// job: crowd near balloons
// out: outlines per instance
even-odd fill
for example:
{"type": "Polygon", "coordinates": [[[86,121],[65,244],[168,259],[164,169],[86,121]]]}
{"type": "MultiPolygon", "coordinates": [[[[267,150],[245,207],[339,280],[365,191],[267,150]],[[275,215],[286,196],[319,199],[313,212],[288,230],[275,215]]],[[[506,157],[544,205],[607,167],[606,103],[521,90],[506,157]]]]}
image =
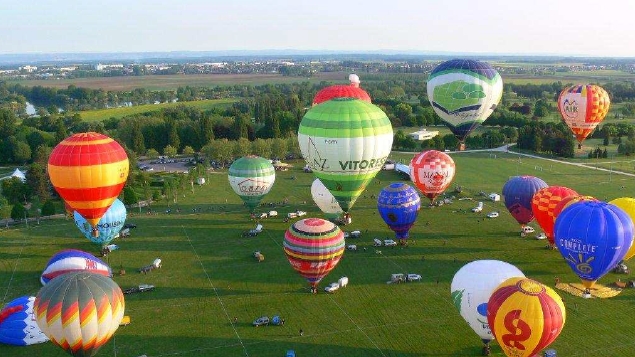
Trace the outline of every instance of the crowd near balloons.
{"type": "MultiPolygon", "coordinates": [[[[325,219],[316,216],[291,223],[282,240],[282,249],[293,270],[306,280],[312,293],[318,293],[318,284],[338,265],[346,250],[344,233],[338,225],[350,221],[354,205],[383,166],[391,152],[394,131],[387,116],[360,86],[358,75],[350,75],[350,85],[329,86],[318,92],[298,127],[298,142],[304,160],[315,176],[309,193],[325,219]]],[[[40,280],[43,286],[36,296],[24,296],[11,301],[0,312],[0,342],[15,345],[28,345],[50,341],[74,356],[93,356],[114,334],[124,315],[125,300],[108,264],[90,253],[74,249],[67,249],[53,254],[41,273],[40,280]]],[[[512,176],[501,188],[505,207],[522,228],[535,219],[551,245],[545,254],[562,254],[562,268],[569,267],[581,280],[584,297],[592,296],[598,279],[619,264],[635,255],[634,236],[635,199],[626,197],[604,202],[564,186],[552,185],[535,176],[512,176]]],[[[449,300],[483,344],[484,354],[489,354],[492,342],[496,341],[507,356],[534,356],[553,342],[565,326],[566,312],[562,299],[554,290],[535,280],[510,263],[496,260],[475,260],[461,267],[452,280],[449,300]]],[[[128,178],[129,162],[124,149],[117,141],[101,133],[86,132],[72,135],[61,142],[51,152],[48,163],[49,178],[76,222],[78,234],[103,249],[119,236],[127,216],[126,207],[118,198],[128,178]]],[[[434,110],[448,125],[460,142],[458,150],[464,149],[465,138],[489,117],[501,100],[503,85],[500,74],[486,62],[456,59],[441,63],[431,72],[427,86],[427,95],[434,110]]],[[[377,196],[377,213],[404,249],[408,249],[409,233],[424,208],[433,206],[446,191],[461,168],[447,152],[426,149],[411,159],[409,182],[390,182],[380,192],[368,192],[377,196]],[[429,200],[422,204],[420,194],[429,200]]],[[[605,116],[610,104],[608,94],[600,86],[579,84],[563,89],[557,103],[563,119],[581,144],[605,116]]],[[[228,169],[229,185],[252,215],[276,182],[276,170],[269,159],[251,155],[235,160],[228,169]]]]}

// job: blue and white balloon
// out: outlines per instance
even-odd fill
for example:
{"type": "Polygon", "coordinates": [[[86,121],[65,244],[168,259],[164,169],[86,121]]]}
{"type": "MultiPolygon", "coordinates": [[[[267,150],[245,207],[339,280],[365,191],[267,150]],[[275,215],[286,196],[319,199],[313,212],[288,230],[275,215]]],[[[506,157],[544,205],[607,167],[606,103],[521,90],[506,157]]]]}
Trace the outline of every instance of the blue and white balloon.
{"type": "Polygon", "coordinates": [[[99,222],[95,227],[100,234],[96,237],[93,234],[93,228],[87,220],[76,211],[74,213],[74,219],[77,226],[84,236],[94,243],[104,246],[111,242],[115,238],[122,228],[125,222],[127,216],[127,212],[124,204],[119,199],[115,199],[113,203],[99,221],[99,222]]]}
{"type": "Polygon", "coordinates": [[[35,297],[31,296],[23,296],[9,302],[0,312],[0,343],[19,346],[24,346],[41,343],[48,341],[48,337],[41,331],[37,324],[33,309],[35,297]]]}
{"type": "Polygon", "coordinates": [[[46,285],[48,282],[56,277],[66,273],[80,271],[87,271],[112,278],[112,270],[106,263],[89,253],[79,250],[69,249],[67,250],[63,250],[55,254],[49,261],[40,278],[42,285],[46,285]]]}

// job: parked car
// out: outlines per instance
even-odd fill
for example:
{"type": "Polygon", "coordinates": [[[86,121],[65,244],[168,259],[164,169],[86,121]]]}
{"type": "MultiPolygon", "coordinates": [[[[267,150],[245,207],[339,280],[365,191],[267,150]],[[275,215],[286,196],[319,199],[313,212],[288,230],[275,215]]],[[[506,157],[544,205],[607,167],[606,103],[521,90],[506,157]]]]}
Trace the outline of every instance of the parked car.
{"type": "Polygon", "coordinates": [[[339,289],[340,287],[339,283],[332,283],[325,287],[324,291],[328,292],[329,293],[333,293],[339,289]]]}
{"type": "Polygon", "coordinates": [[[495,212],[491,212],[487,214],[487,217],[490,218],[495,218],[499,217],[499,212],[493,211],[495,212]]]}
{"type": "Polygon", "coordinates": [[[132,229],[137,227],[137,225],[132,223],[127,223],[123,225],[122,229],[132,229]]]}
{"type": "Polygon", "coordinates": [[[373,246],[382,246],[382,241],[376,238],[373,241],[373,246]]]}
{"type": "Polygon", "coordinates": [[[357,245],[353,245],[355,244],[351,245],[347,245],[347,249],[346,247],[347,250],[356,251],[357,249],[357,245]]]}
{"type": "Polygon", "coordinates": [[[269,325],[270,321],[269,317],[265,316],[262,316],[253,321],[253,326],[257,327],[260,326],[264,326],[269,325]]]}
{"type": "Polygon", "coordinates": [[[131,288],[125,289],[122,292],[125,294],[129,294],[141,292],[153,291],[156,287],[154,285],[142,284],[131,288]]]}
{"type": "Polygon", "coordinates": [[[547,237],[545,233],[543,232],[544,233],[540,233],[534,237],[538,240],[542,240],[547,239],[547,237]]]}
{"type": "Polygon", "coordinates": [[[391,239],[388,239],[384,240],[384,246],[391,246],[393,247],[397,245],[397,242],[391,239]]]}
{"type": "Polygon", "coordinates": [[[418,274],[414,274],[410,273],[406,275],[406,281],[420,281],[422,278],[422,276],[418,274]]]}
{"type": "Polygon", "coordinates": [[[529,226],[523,226],[521,229],[521,233],[522,233],[526,234],[535,232],[535,229],[533,227],[529,226]]]}

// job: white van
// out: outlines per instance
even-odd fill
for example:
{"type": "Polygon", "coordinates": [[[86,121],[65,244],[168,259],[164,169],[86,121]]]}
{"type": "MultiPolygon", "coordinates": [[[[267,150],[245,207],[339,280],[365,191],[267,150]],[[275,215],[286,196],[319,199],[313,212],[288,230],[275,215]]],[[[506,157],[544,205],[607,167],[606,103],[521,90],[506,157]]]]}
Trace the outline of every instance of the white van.
{"type": "Polygon", "coordinates": [[[472,210],[472,212],[476,212],[474,213],[481,212],[483,209],[483,202],[478,202],[478,204],[476,208],[475,206],[472,210]]]}
{"type": "Polygon", "coordinates": [[[527,234],[535,232],[535,229],[533,227],[529,226],[523,226],[521,229],[521,235],[527,234]]]}

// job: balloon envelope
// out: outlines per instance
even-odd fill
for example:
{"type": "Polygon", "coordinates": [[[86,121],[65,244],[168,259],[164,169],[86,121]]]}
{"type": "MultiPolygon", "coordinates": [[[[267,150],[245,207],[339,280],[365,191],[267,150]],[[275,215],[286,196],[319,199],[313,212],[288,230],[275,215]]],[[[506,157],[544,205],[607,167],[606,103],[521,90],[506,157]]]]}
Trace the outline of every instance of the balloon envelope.
{"type": "Polygon", "coordinates": [[[286,231],[284,239],[284,252],[292,267],[310,283],[314,287],[337,265],[343,254],[345,247],[344,234],[336,225],[328,221],[317,218],[306,218],[295,223],[286,231]]]}
{"type": "Polygon", "coordinates": [[[316,204],[325,215],[328,219],[334,219],[340,216],[343,212],[339,204],[335,198],[319,179],[315,179],[312,184],[311,189],[311,194],[313,199],[316,204]]]}
{"type": "Polygon", "coordinates": [[[502,96],[503,82],[498,72],[488,64],[480,61],[464,59],[453,59],[440,64],[431,72],[427,84],[428,98],[436,114],[447,123],[454,134],[460,141],[464,141],[465,137],[488,118],[497,106],[502,96]]]}
{"type": "Polygon", "coordinates": [[[411,160],[410,167],[410,176],[412,181],[421,192],[432,201],[448,187],[451,183],[454,177],[456,169],[453,159],[448,155],[442,152],[435,150],[428,150],[418,154],[411,160]]]}
{"type": "Polygon", "coordinates": [[[57,192],[72,209],[78,212],[94,227],[120,193],[128,177],[129,165],[128,158],[122,146],[108,136],[93,132],[75,134],[60,142],[51,152],[48,163],[48,171],[51,182],[57,192]]]}
{"type": "Polygon", "coordinates": [[[126,220],[127,212],[124,204],[118,199],[116,199],[99,221],[99,223],[94,227],[98,230],[99,234],[96,238],[92,233],[92,228],[88,221],[77,212],[73,214],[76,225],[84,236],[94,243],[104,246],[110,243],[115,238],[122,228],[126,220]]]}
{"type": "Polygon", "coordinates": [[[590,134],[605,117],[608,112],[610,104],[609,94],[601,87],[596,85],[574,85],[563,90],[558,99],[558,108],[564,121],[569,127],[580,144],[590,134]]]}
{"type": "Polygon", "coordinates": [[[366,102],[371,103],[371,99],[368,93],[362,89],[357,86],[353,85],[332,85],[334,86],[329,86],[322,89],[316,94],[313,100],[313,106],[335,98],[353,98],[361,100],[366,102]]]}
{"type": "Polygon", "coordinates": [[[51,341],[73,356],[94,356],[97,352],[112,336],[117,329],[124,315],[125,304],[123,293],[117,284],[110,278],[88,272],[74,272],[57,277],[41,288],[37,295],[34,306],[34,310],[38,326],[49,337],[51,341]]]}
{"type": "Polygon", "coordinates": [[[564,197],[561,201],[557,203],[553,211],[553,217],[554,225],[557,218],[562,211],[567,207],[572,204],[576,202],[585,201],[598,201],[597,199],[591,196],[573,195],[574,196],[568,196],[564,197]]]}
{"type": "MultiPolygon", "coordinates": [[[[628,197],[621,197],[623,198],[618,198],[611,201],[609,203],[614,205],[620,208],[635,222],[635,199],[628,197]]],[[[623,259],[627,260],[635,255],[635,244],[632,244],[630,248],[625,255],[623,259]]]]}
{"type": "Polygon", "coordinates": [[[392,148],[393,132],[391,124],[385,113],[375,105],[357,99],[345,98],[336,98],[312,107],[303,117],[298,133],[298,140],[302,154],[308,165],[337,200],[343,210],[348,212],[369,183],[381,169],[392,148]]]}
{"type": "Polygon", "coordinates": [[[42,332],[38,326],[34,317],[33,306],[35,299],[33,296],[23,296],[9,302],[0,312],[0,343],[21,346],[36,344],[48,341],[48,337],[42,332]]]}
{"type": "Polygon", "coordinates": [[[577,192],[569,188],[561,186],[548,186],[537,191],[532,198],[532,211],[538,224],[540,225],[550,243],[554,245],[554,240],[553,235],[555,208],[560,201],[565,198],[571,196],[577,196],[577,192]]]}
{"type": "Polygon", "coordinates": [[[572,270],[581,278],[583,283],[587,288],[591,288],[595,281],[612,269],[622,260],[632,245],[634,229],[632,220],[623,210],[614,205],[598,201],[583,201],[575,203],[564,209],[556,219],[554,232],[558,249],[572,270]]]}
{"type": "Polygon", "coordinates": [[[494,290],[503,282],[512,277],[524,277],[524,274],[516,267],[508,263],[496,260],[478,260],[469,263],[460,268],[454,276],[451,285],[451,293],[454,305],[468,324],[481,339],[486,344],[490,342],[493,338],[487,318],[487,304],[494,290]]]}
{"type": "Polygon", "coordinates": [[[522,277],[514,277],[503,282],[492,294],[489,300],[487,310],[488,321],[493,334],[506,355],[510,357],[528,357],[537,355],[540,351],[549,345],[558,337],[564,326],[566,318],[566,311],[561,298],[554,290],[534,280],[522,277]]]}
{"type": "Polygon", "coordinates": [[[46,285],[51,280],[59,276],[70,272],[83,271],[89,271],[93,273],[109,277],[112,277],[112,272],[110,267],[105,263],[93,255],[89,253],[79,250],[69,249],[67,250],[63,250],[55,254],[48,262],[40,278],[42,285],[46,285]]]}
{"type": "Polygon", "coordinates": [[[534,194],[539,190],[548,186],[542,179],[532,176],[514,176],[506,182],[502,190],[506,207],[512,216],[522,225],[524,225],[532,221],[534,217],[531,204],[534,194]]]}
{"type": "Polygon", "coordinates": [[[251,155],[239,159],[233,162],[229,169],[228,177],[231,188],[236,192],[249,208],[252,213],[259,204],[262,199],[271,189],[275,181],[275,170],[270,161],[261,157],[251,155]]]}
{"type": "Polygon", "coordinates": [[[414,188],[404,183],[399,182],[391,184],[380,191],[377,205],[379,213],[390,229],[394,231],[397,239],[403,240],[408,238],[410,229],[415,222],[421,205],[420,197],[414,188]]]}

